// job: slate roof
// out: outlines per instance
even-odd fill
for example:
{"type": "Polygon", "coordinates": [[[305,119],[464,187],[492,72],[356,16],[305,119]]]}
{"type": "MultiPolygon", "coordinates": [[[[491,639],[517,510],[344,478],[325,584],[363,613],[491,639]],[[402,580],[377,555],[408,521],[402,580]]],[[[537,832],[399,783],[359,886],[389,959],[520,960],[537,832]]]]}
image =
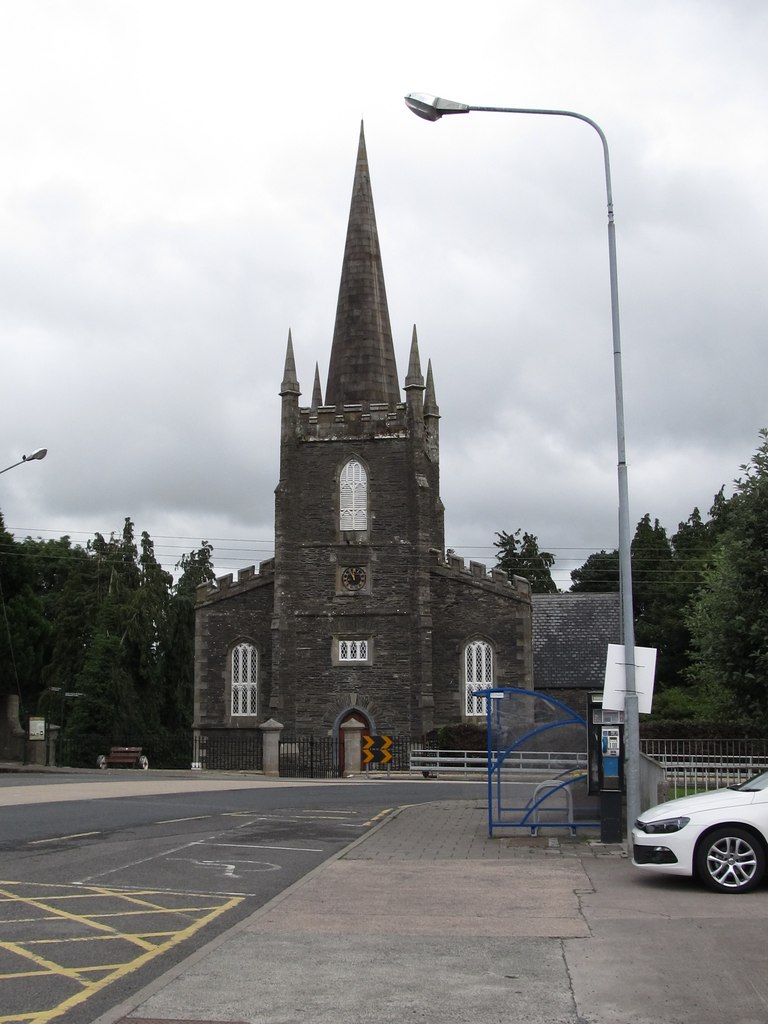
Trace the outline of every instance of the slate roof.
{"type": "Polygon", "coordinates": [[[620,593],[597,594],[593,593],[575,594],[533,594],[533,681],[535,690],[548,690],[571,688],[603,690],[607,644],[622,642],[620,593]]]}

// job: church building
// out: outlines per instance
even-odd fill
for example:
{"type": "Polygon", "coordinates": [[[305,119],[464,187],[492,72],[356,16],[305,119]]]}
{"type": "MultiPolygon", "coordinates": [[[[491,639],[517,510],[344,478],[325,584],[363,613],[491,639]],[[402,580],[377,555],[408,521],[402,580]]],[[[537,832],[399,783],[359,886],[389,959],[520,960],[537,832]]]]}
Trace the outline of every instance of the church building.
{"type": "Polygon", "coordinates": [[[364,138],[361,129],[325,394],[316,365],[310,403],[303,406],[290,332],[280,390],[281,414],[279,477],[275,493],[275,558],[200,587],[197,594],[194,726],[197,737],[250,734],[269,718],[282,723],[287,736],[335,736],[343,722],[356,717],[369,733],[419,737],[442,725],[483,720],[483,703],[473,692],[488,685],[532,688],[532,607],[530,587],[525,580],[445,552],[443,505],[440,496],[439,412],[431,362],[424,376],[415,327],[402,391],[395,358],[364,138]]]}

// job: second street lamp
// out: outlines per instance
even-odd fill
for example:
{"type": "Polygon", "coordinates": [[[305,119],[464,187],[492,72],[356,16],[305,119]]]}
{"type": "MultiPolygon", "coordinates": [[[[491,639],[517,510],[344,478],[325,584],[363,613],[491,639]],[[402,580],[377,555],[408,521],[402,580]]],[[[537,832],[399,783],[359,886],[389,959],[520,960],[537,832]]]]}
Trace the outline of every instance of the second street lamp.
{"type": "Polygon", "coordinates": [[[23,455],[20,460],[5,468],[0,470],[0,474],[4,473],[18,466],[31,461],[41,460],[45,458],[47,454],[47,448],[40,448],[27,455],[23,455]]]}
{"type": "Polygon", "coordinates": [[[625,673],[625,733],[627,812],[626,833],[630,835],[633,822],[640,814],[640,753],[638,700],[635,676],[635,651],[630,528],[625,436],[622,370],[614,214],[609,152],[606,138],[598,123],[584,115],[570,110],[469,105],[422,93],[410,93],[405,98],[406,106],[424,120],[435,121],[446,115],[480,112],[544,115],[571,117],[587,123],[596,131],[602,143],[607,197],[609,266],[618,460],[619,554],[625,673]]]}

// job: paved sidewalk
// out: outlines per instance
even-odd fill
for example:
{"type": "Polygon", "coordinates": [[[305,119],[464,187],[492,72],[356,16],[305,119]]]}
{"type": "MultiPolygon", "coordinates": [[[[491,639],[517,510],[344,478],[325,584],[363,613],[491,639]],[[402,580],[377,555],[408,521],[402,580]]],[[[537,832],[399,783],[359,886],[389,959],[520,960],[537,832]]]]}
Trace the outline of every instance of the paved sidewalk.
{"type": "Polygon", "coordinates": [[[482,802],[451,801],[405,807],[252,915],[95,1024],[166,1022],[242,1022],[246,1024],[401,1024],[723,1024],[763,1024],[768,1017],[768,982],[764,968],[768,895],[764,890],[738,897],[719,896],[686,879],[652,877],[632,868],[621,846],[604,846],[589,837],[564,835],[488,837],[486,812],[482,802]]]}
{"type": "Polygon", "coordinates": [[[604,858],[626,865],[622,846],[605,847],[582,836],[517,836],[489,839],[484,801],[448,801],[402,808],[337,857],[318,868],[244,922],[185,961],[131,1001],[100,1019],[99,1024],[148,1021],[235,1021],[250,1024],[338,1024],[395,1021],[478,1024],[524,1020],[533,1024],[581,1024],[563,957],[562,940],[590,936],[580,906],[581,893],[593,891],[582,861],[604,858]]]}
{"type": "MultiPolygon", "coordinates": [[[[764,1024],[768,1017],[768,975],[765,970],[768,886],[738,897],[715,895],[690,879],[655,876],[632,868],[621,846],[602,846],[595,836],[544,831],[539,838],[515,831],[490,840],[483,801],[441,801],[404,807],[252,915],[192,955],[93,1024],[190,1021],[253,1024],[370,1024],[387,1020],[417,1024],[689,1024],[764,1024]]],[[[55,798],[73,783],[52,777],[49,784],[0,786],[0,803],[55,798]]],[[[232,787],[233,778],[173,778],[141,779],[141,790],[171,784],[180,792],[232,787]]],[[[90,795],[121,792],[130,780],[118,777],[90,785],[90,795]]],[[[240,779],[239,784],[262,786],[290,783],[240,779]]]]}
{"type": "MultiPolygon", "coordinates": [[[[397,812],[252,915],[192,955],[93,1024],[190,1021],[261,1024],[379,1024],[383,1020],[423,1024],[681,1024],[764,1024],[768,1017],[768,975],[765,970],[768,886],[735,898],[712,893],[690,879],[655,876],[632,868],[621,846],[602,846],[595,836],[545,833],[540,838],[516,832],[489,839],[484,801],[455,801],[413,805],[397,812]]],[[[0,797],[15,803],[24,789],[30,799],[50,799],[72,783],[1,787],[0,797]]],[[[178,791],[231,787],[232,778],[176,781],[178,791]]],[[[89,787],[92,794],[129,785],[117,777],[89,787]]],[[[156,780],[142,778],[142,792],[156,780]]],[[[261,787],[269,781],[240,782],[261,787]]]]}

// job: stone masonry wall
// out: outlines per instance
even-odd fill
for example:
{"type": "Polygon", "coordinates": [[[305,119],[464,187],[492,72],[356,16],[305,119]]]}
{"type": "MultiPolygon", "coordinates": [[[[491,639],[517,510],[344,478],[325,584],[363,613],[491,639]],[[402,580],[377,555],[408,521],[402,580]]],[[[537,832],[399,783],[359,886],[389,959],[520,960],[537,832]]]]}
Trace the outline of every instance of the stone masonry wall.
{"type": "Polygon", "coordinates": [[[465,715],[463,651],[467,643],[475,639],[487,640],[494,649],[495,686],[531,687],[531,609],[529,584],[523,580],[507,581],[505,573],[494,572],[486,577],[484,565],[471,563],[468,570],[464,569],[462,559],[452,559],[460,567],[438,566],[432,570],[433,604],[435,610],[433,629],[433,655],[436,726],[460,722],[465,715]]]}
{"type": "Polygon", "coordinates": [[[409,438],[398,432],[342,439],[340,427],[331,440],[284,440],[281,455],[281,481],[277,493],[276,532],[276,602],[278,669],[272,713],[295,732],[329,732],[343,709],[353,703],[366,707],[378,730],[401,733],[420,732],[418,708],[412,693],[416,605],[414,583],[418,565],[426,559],[414,533],[415,503],[425,493],[438,513],[437,472],[426,469],[419,484],[409,471],[409,438]],[[369,495],[369,529],[361,532],[341,532],[339,526],[339,473],[349,458],[356,458],[367,468],[369,495]],[[335,644],[340,636],[370,640],[372,656],[369,664],[334,663],[335,644]],[[350,593],[341,586],[340,577],[344,566],[364,565],[369,581],[362,591],[350,593]]]}
{"type": "Polygon", "coordinates": [[[253,729],[258,722],[267,719],[271,695],[272,659],[271,619],[274,600],[273,562],[263,563],[257,576],[252,568],[241,571],[235,583],[230,576],[220,579],[216,588],[206,585],[199,587],[197,595],[195,645],[195,692],[194,727],[200,729],[207,727],[227,727],[233,729],[253,729]],[[229,658],[232,648],[242,640],[256,646],[259,658],[259,714],[255,717],[231,717],[230,690],[231,667],[229,658]]]}

